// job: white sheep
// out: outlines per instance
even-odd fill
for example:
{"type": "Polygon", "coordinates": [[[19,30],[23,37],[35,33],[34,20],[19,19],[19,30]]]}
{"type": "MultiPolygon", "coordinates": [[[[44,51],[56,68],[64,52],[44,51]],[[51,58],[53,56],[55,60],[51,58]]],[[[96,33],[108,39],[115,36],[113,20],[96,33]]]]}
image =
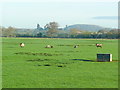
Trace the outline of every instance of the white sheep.
{"type": "Polygon", "coordinates": [[[96,47],[101,47],[102,49],[102,44],[97,44],[96,42],[96,47]]]}
{"type": "Polygon", "coordinates": [[[20,47],[24,47],[26,45],[24,43],[20,43],[20,47]]]}
{"type": "Polygon", "coordinates": [[[49,45],[48,45],[44,48],[53,48],[53,46],[49,45]]]}

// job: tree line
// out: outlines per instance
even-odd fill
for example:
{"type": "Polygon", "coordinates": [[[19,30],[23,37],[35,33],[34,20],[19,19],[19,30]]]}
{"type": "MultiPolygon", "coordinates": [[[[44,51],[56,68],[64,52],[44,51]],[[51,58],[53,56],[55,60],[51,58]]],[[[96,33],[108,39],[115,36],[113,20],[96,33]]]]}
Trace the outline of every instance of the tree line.
{"type": "Polygon", "coordinates": [[[41,25],[37,24],[37,28],[35,29],[27,29],[21,32],[21,30],[16,29],[18,28],[11,27],[11,26],[7,28],[3,27],[0,27],[0,36],[3,37],[32,37],[47,38],[102,38],[113,39],[117,39],[119,38],[119,34],[120,34],[118,29],[110,29],[112,30],[103,29],[96,32],[82,30],[78,30],[74,28],[73,28],[69,30],[60,29],[59,26],[60,25],[56,22],[50,22],[44,26],[44,29],[39,26],[41,25]]]}

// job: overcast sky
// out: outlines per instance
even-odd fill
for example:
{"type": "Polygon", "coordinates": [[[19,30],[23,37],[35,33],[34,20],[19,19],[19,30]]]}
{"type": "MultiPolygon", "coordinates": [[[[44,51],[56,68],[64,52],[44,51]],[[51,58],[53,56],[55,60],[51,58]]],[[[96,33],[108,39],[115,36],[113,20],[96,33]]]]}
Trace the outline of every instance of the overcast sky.
{"type": "Polygon", "coordinates": [[[0,22],[1,25],[6,27],[11,26],[21,28],[36,28],[36,24],[39,23],[41,26],[42,27],[46,24],[50,22],[54,21],[58,22],[60,27],[65,27],[65,25],[82,24],[90,24],[99,25],[104,27],[108,27],[117,28],[118,26],[118,22],[117,18],[118,14],[118,0],[38,0],[3,0],[1,4],[0,10],[1,10],[0,14],[1,16],[2,22],[0,22]]]}

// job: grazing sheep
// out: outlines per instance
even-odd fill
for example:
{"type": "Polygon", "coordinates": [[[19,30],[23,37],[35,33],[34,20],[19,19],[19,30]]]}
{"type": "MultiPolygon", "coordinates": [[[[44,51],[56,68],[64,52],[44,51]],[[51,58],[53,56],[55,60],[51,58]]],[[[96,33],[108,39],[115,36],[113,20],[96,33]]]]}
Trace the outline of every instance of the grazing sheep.
{"type": "Polygon", "coordinates": [[[102,44],[96,44],[96,47],[101,47],[102,49],[102,44]]]}
{"type": "Polygon", "coordinates": [[[78,45],[75,45],[74,48],[78,48],[78,45]]]}
{"type": "Polygon", "coordinates": [[[48,45],[44,48],[50,48],[52,46],[48,45]]]}
{"type": "Polygon", "coordinates": [[[24,47],[26,45],[24,43],[20,43],[20,47],[24,47]]]}
{"type": "Polygon", "coordinates": [[[53,46],[49,45],[48,45],[44,48],[53,48],[53,46]]]}

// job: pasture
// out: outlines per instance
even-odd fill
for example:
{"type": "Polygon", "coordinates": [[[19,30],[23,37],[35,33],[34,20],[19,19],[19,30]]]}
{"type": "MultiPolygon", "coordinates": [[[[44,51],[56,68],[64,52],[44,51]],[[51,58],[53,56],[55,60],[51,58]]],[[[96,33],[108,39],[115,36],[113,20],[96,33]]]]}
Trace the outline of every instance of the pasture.
{"type": "Polygon", "coordinates": [[[54,39],[34,38],[36,39],[30,38],[3,38],[2,41],[2,79],[3,79],[2,83],[2,87],[5,88],[117,88],[118,86],[118,40],[112,40],[106,39],[102,40],[90,39],[54,39]],[[111,62],[96,62],[96,54],[99,53],[111,53],[113,56],[113,61],[111,62]],[[104,47],[100,48],[98,48],[94,45],[97,43],[102,43],[104,47]],[[25,47],[20,48],[19,44],[22,42],[25,43],[25,47]],[[52,45],[55,47],[53,48],[45,48],[46,45],[52,45]],[[74,48],[74,45],[79,45],[78,48],[74,48]]]}

